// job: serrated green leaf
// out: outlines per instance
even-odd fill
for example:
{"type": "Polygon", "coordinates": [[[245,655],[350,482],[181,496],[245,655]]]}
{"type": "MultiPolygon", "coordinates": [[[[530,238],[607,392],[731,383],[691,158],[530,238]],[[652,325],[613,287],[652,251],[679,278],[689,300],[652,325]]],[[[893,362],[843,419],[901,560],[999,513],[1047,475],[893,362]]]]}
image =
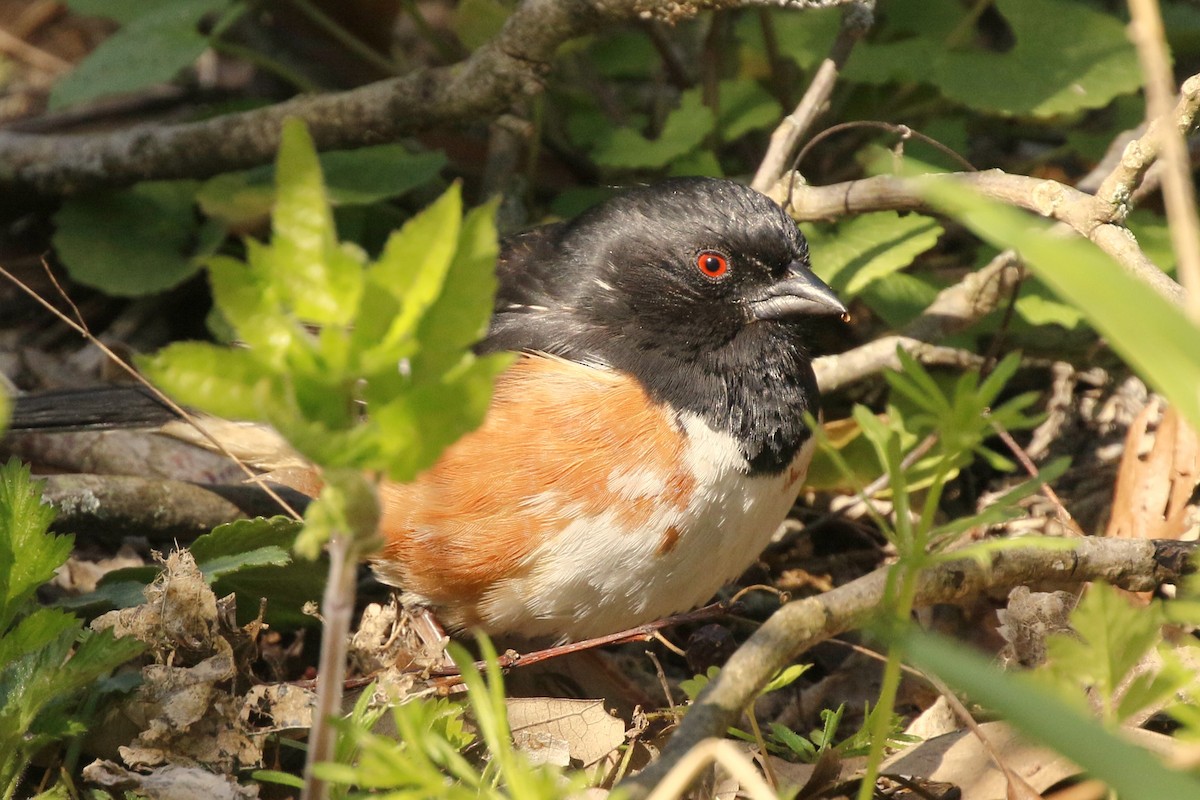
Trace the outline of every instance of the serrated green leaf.
{"type": "Polygon", "coordinates": [[[208,38],[199,31],[202,16],[225,6],[225,0],[172,0],[143,5],[144,11],[133,17],[127,5],[117,4],[106,15],[115,13],[124,17],[125,24],[94,50],[70,73],[54,85],[50,95],[49,106],[52,111],[105,96],[126,93],[171,80],[181,71],[195,62],[208,46],[208,38]]]}
{"type": "Polygon", "coordinates": [[[215,559],[238,555],[248,550],[267,547],[290,548],[301,527],[301,523],[283,516],[237,520],[217,526],[212,531],[197,538],[188,548],[198,565],[215,559]]]}
{"type": "Polygon", "coordinates": [[[81,630],[81,621],[73,615],[57,609],[39,609],[20,620],[11,630],[5,630],[0,639],[0,670],[6,669],[21,658],[39,653],[66,633],[81,630]]]}
{"type": "Polygon", "coordinates": [[[320,624],[320,620],[302,612],[305,604],[319,602],[323,594],[329,568],[327,558],[313,560],[295,559],[282,566],[241,567],[237,571],[216,579],[211,586],[218,597],[234,593],[238,598],[237,616],[239,624],[245,624],[257,617],[260,599],[266,598],[265,620],[270,625],[282,628],[313,627],[320,624]]]}
{"type": "Polygon", "coordinates": [[[198,223],[193,211],[193,197],[196,184],[188,181],[142,183],[130,189],[94,193],[67,199],[54,218],[56,229],[52,239],[55,249],[73,279],[113,295],[140,296],[171,288],[195,273],[200,267],[193,257],[198,223]]]}
{"type": "Polygon", "coordinates": [[[276,288],[264,271],[256,268],[264,260],[260,253],[262,246],[250,239],[247,243],[249,264],[224,256],[212,256],[205,261],[216,307],[220,309],[223,319],[233,330],[235,336],[254,350],[255,357],[281,369],[288,353],[305,345],[306,332],[287,314],[276,288]]]}
{"type": "Polygon", "coordinates": [[[434,463],[444,448],[481,423],[488,408],[495,378],[512,363],[512,355],[496,354],[478,358],[466,356],[466,366],[440,382],[424,382],[408,392],[376,407],[371,414],[378,427],[378,437],[383,446],[379,468],[385,470],[394,480],[409,481],[434,463]]]}
{"type": "Polygon", "coordinates": [[[891,4],[888,19],[904,21],[915,35],[889,42],[859,44],[843,73],[848,79],[873,83],[912,81],[931,84],[948,98],[975,109],[1003,114],[1049,117],[1105,106],[1115,97],[1139,90],[1141,79],[1136,54],[1127,37],[1121,19],[1085,4],[1068,0],[996,0],[994,6],[1012,31],[1015,45],[1004,53],[971,48],[953,38],[968,9],[944,2],[891,4]]]}
{"type": "Polygon", "coordinates": [[[244,569],[267,566],[283,567],[291,562],[289,552],[302,526],[300,522],[284,517],[259,518],[234,521],[217,526],[211,532],[196,539],[188,548],[208,583],[244,569]]]}
{"type": "Polygon", "coordinates": [[[43,502],[39,483],[35,484],[28,469],[13,457],[0,470],[0,635],[4,632],[39,586],[49,580],[70,555],[74,537],[52,535],[47,532],[55,514],[53,508],[43,502]]]}
{"type": "Polygon", "coordinates": [[[630,128],[620,128],[607,133],[597,144],[592,155],[594,161],[601,166],[625,169],[648,169],[664,167],[672,161],[689,153],[699,146],[715,127],[716,120],[712,110],[703,104],[702,89],[696,88],[682,93],[680,105],[667,116],[660,134],[653,140],[630,128]]]}
{"type": "Polygon", "coordinates": [[[455,251],[436,300],[428,306],[421,318],[418,328],[420,348],[413,362],[414,377],[431,376],[445,372],[458,362],[462,352],[482,339],[488,329],[497,282],[494,266],[499,252],[494,218],[498,204],[494,201],[469,211],[462,222],[455,251]]]}
{"type": "Polygon", "coordinates": [[[862,215],[831,226],[803,225],[802,229],[809,240],[814,271],[845,299],[853,298],[873,283],[909,265],[915,257],[935,245],[943,229],[935,220],[917,214],[901,215],[890,211],[862,215]]]}
{"type": "Polygon", "coordinates": [[[356,257],[345,247],[338,244],[332,213],[326,198],[323,178],[312,139],[302,121],[290,117],[284,124],[276,167],[277,196],[272,218],[272,244],[263,253],[272,284],[295,314],[303,321],[318,324],[343,325],[352,321],[363,286],[362,257],[356,257]]]}
{"type": "Polygon", "coordinates": [[[251,351],[229,349],[198,342],[176,342],[150,356],[137,359],[137,364],[147,377],[179,402],[199,408],[220,416],[244,420],[263,420],[274,404],[278,403],[282,392],[278,378],[270,373],[251,351]]]}
{"type": "Polygon", "coordinates": [[[133,638],[117,640],[109,633],[80,632],[82,624],[78,619],[59,610],[41,609],[28,616],[0,639],[0,752],[0,790],[8,792],[32,756],[55,739],[78,732],[81,726],[72,716],[78,691],[91,685],[114,668],[142,652],[144,645],[133,638]]]}
{"type": "Polygon", "coordinates": [[[247,568],[270,566],[279,567],[286,566],[291,560],[287,551],[277,546],[266,546],[213,558],[199,565],[206,581],[212,581],[247,568]]]}
{"type": "Polygon", "coordinates": [[[442,293],[456,253],[463,224],[460,186],[456,182],[436,201],[411,219],[389,238],[378,260],[367,269],[372,286],[385,292],[390,301],[364,295],[357,317],[355,335],[357,346],[364,351],[363,360],[369,372],[386,366],[393,369],[399,358],[412,355],[400,349],[401,343],[415,336],[418,321],[434,304],[442,293]]]}
{"type": "Polygon", "coordinates": [[[1078,637],[1067,634],[1056,634],[1047,638],[1047,652],[1054,669],[1061,674],[1074,676],[1076,681],[1095,689],[1110,721],[1116,722],[1117,691],[1136,666],[1161,640],[1161,629],[1164,619],[1157,605],[1135,609],[1128,599],[1106,584],[1094,583],[1071,614],[1070,621],[1078,637]]]}

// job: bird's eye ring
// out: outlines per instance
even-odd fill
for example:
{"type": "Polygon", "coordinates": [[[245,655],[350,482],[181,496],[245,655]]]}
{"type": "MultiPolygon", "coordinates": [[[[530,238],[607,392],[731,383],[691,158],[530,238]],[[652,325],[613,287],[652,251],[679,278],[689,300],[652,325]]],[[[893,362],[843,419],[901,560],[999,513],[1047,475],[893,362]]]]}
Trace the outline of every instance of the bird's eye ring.
{"type": "Polygon", "coordinates": [[[721,280],[728,274],[729,262],[726,256],[716,251],[704,250],[697,254],[695,263],[700,272],[708,278],[714,280],[721,280]]]}

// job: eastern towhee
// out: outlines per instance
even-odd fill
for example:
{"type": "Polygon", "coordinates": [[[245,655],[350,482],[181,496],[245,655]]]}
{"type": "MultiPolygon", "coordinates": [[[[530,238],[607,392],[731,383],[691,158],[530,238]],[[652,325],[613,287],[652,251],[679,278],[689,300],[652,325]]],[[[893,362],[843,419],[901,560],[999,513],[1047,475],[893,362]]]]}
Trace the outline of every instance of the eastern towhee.
{"type": "Polygon", "coordinates": [[[452,445],[434,466],[411,483],[381,485],[383,549],[372,560],[377,575],[453,629],[477,627],[491,634],[580,639],[609,633],[699,605],[754,561],[794,504],[814,445],[804,415],[818,413],[818,391],[806,346],[806,320],[846,313],[839,299],[811,272],[806,242],[793,221],[768,197],[732,181],[689,177],[626,191],[567,222],[536,228],[505,240],[497,268],[500,284],[490,330],[479,352],[511,351],[523,354],[499,379],[483,426],[452,445]]]}

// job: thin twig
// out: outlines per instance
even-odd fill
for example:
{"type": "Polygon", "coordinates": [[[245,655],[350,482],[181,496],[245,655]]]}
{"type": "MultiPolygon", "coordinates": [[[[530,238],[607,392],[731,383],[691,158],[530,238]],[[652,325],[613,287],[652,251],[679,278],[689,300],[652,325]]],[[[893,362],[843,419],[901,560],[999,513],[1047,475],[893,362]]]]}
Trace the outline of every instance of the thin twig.
{"type": "MultiPolygon", "coordinates": [[[[733,605],[724,603],[714,603],[692,611],[674,615],[629,629],[602,636],[555,646],[524,654],[510,651],[499,656],[499,664],[504,669],[527,666],[560,657],[609,645],[649,641],[656,638],[658,631],[676,625],[707,620],[730,613],[733,605]]],[[[434,670],[430,674],[441,677],[459,674],[457,666],[450,666],[434,670]]],[[[476,662],[476,669],[483,670],[486,665],[482,662],[476,662]]]]}
{"type": "MultiPolygon", "coordinates": [[[[1174,91],[1174,82],[1158,0],[1128,0],[1131,16],[1130,33],[1138,52],[1144,78],[1148,115],[1151,119],[1168,119],[1161,129],[1161,158],[1164,163],[1163,193],[1168,219],[1168,228],[1176,257],[1179,276],[1188,293],[1184,306],[1193,320],[1200,323],[1200,220],[1197,216],[1194,180],[1191,174],[1187,145],[1178,123],[1169,119],[1174,91]]],[[[1182,92],[1184,99],[1193,92],[1200,101],[1200,78],[1189,79],[1190,87],[1182,92]]]]}
{"type": "Polygon", "coordinates": [[[867,32],[873,23],[874,1],[858,2],[844,7],[840,30],[828,55],[819,65],[804,95],[793,112],[786,117],[772,134],[768,149],[751,184],[752,188],[762,192],[769,190],[782,176],[800,140],[806,135],[821,113],[825,111],[840,72],[858,40],[867,32]]]}
{"type": "MultiPolygon", "coordinates": [[[[1025,450],[1020,446],[1006,429],[996,419],[990,419],[990,425],[1032,478],[1037,478],[1039,473],[1036,465],[1025,450]]],[[[1051,503],[1055,508],[1060,521],[1077,536],[1082,536],[1086,535],[1065,506],[1057,494],[1049,484],[1045,483],[1041,488],[1041,492],[1051,503]]]]}
{"type": "Polygon", "coordinates": [[[139,372],[87,329],[43,298],[35,291],[5,268],[0,266],[0,276],[6,279],[97,348],[118,367],[153,394],[157,399],[183,420],[193,427],[223,455],[231,459],[246,474],[250,481],[256,484],[288,514],[297,520],[303,517],[269,485],[264,479],[242,460],[233,454],[219,439],[208,432],[200,420],[147,381],[139,372]]]}

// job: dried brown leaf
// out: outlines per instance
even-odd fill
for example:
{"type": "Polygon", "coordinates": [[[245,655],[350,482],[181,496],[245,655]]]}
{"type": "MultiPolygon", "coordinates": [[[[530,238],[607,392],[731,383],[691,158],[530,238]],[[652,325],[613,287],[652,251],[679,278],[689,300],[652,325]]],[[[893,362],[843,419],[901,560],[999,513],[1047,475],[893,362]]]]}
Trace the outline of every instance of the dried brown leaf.
{"type": "Polygon", "coordinates": [[[566,765],[565,761],[574,761],[586,768],[592,767],[611,755],[625,740],[625,726],[623,722],[606,711],[602,700],[584,700],[549,698],[515,698],[507,701],[508,714],[514,740],[518,748],[547,763],[566,765]]]}
{"type": "Polygon", "coordinates": [[[126,770],[111,762],[97,761],[84,768],[83,775],[85,779],[102,787],[120,792],[130,792],[154,800],[250,800],[259,796],[258,785],[241,786],[231,775],[218,775],[203,769],[178,766],[165,766],[145,774],[126,770]]]}

